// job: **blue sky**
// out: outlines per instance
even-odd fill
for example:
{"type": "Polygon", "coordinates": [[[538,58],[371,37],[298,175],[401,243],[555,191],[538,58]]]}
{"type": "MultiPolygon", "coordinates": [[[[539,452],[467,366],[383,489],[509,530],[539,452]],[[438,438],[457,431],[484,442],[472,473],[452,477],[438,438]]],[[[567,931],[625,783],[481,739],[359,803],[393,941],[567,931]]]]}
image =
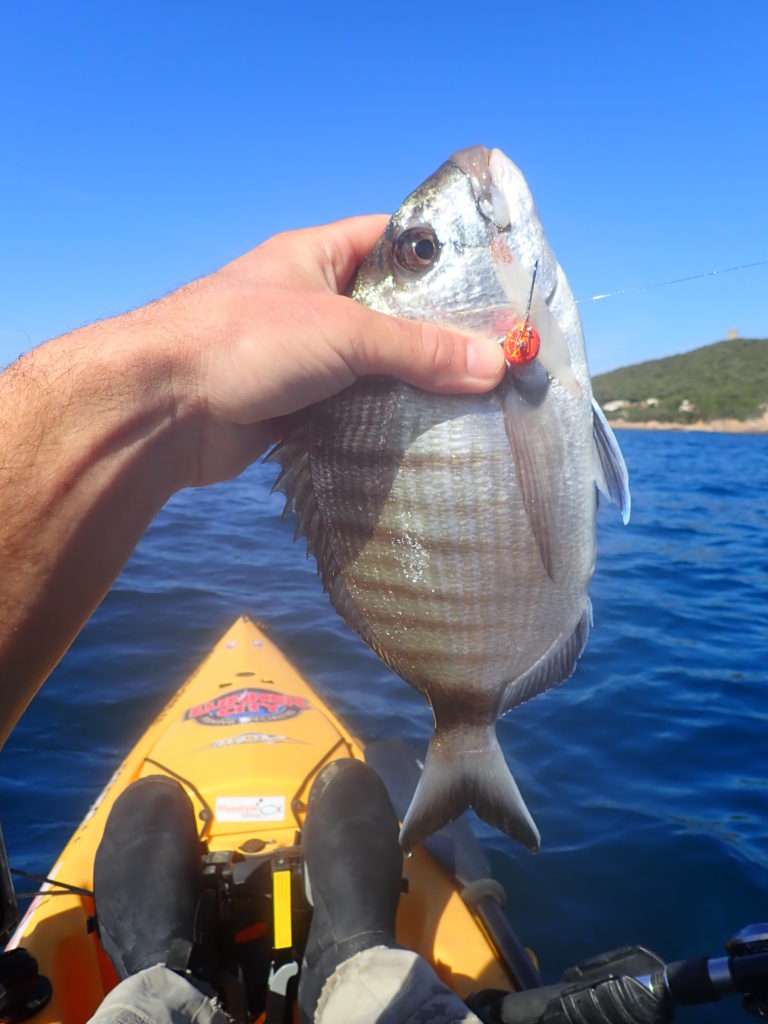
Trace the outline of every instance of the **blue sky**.
{"type": "MultiPolygon", "coordinates": [[[[535,195],[548,236],[578,296],[768,258],[768,81],[765,70],[766,2],[590,3],[357,3],[102,2],[10,3],[0,12],[0,365],[51,335],[142,303],[222,264],[275,231],[371,210],[390,210],[453,150],[477,142],[500,146],[523,168],[535,195]]],[[[595,372],[714,341],[736,326],[745,336],[768,336],[768,266],[692,283],[627,295],[582,307],[591,366],[595,372]]]]}

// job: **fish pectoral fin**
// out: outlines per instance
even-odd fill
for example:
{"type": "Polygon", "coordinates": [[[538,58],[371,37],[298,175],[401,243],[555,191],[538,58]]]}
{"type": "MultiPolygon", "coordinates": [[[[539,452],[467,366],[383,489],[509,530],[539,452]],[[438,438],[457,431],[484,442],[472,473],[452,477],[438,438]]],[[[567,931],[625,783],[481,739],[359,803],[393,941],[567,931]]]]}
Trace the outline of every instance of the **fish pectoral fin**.
{"type": "Polygon", "coordinates": [[[629,522],[631,510],[631,497],[627,467],[617,440],[598,403],[592,398],[593,416],[594,468],[596,485],[599,491],[619,507],[624,525],[629,522]]]}
{"type": "Polygon", "coordinates": [[[550,579],[554,580],[554,575],[551,513],[546,498],[545,484],[547,469],[547,452],[544,446],[536,444],[532,431],[534,410],[511,381],[504,390],[502,401],[505,429],[512,453],[524,509],[545,570],[550,579]]]}
{"type": "Polygon", "coordinates": [[[539,851],[540,835],[503,756],[493,725],[455,727],[449,730],[441,730],[438,722],[436,732],[431,741],[422,774],[404,820],[400,836],[401,846],[407,851],[471,807],[486,822],[516,839],[533,852],[539,851]]]}
{"type": "Polygon", "coordinates": [[[591,601],[587,600],[586,606],[575,628],[565,640],[558,638],[544,655],[522,676],[508,685],[500,714],[504,714],[513,708],[565,681],[572,675],[578,660],[586,646],[593,621],[591,601]]]}

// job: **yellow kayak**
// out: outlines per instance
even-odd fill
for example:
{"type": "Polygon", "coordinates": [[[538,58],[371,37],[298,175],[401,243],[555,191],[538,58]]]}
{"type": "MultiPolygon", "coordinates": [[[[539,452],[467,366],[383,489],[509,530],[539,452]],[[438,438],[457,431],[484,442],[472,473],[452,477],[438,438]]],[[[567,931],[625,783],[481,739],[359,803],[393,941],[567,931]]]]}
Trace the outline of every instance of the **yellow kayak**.
{"type": "MultiPolygon", "coordinates": [[[[88,1019],[117,980],[96,936],[92,896],[94,857],[112,804],[127,785],[142,776],[166,774],[183,784],[197,811],[208,874],[233,881],[248,874],[265,879],[263,899],[252,901],[255,920],[239,924],[237,942],[268,950],[269,969],[299,960],[310,910],[302,898],[300,840],[307,799],[315,775],[328,761],[346,756],[368,761],[382,775],[401,817],[419,770],[403,744],[370,744],[367,749],[355,739],[260,627],[245,617],[237,620],[137,742],[66,845],[42,889],[21,920],[7,947],[28,949],[52,985],[52,998],[33,1020],[77,1024],[88,1019]],[[60,890],[55,882],[84,891],[60,890]]],[[[486,875],[487,864],[467,825],[459,821],[406,859],[397,926],[397,942],[420,953],[462,999],[483,988],[512,989],[531,982],[532,962],[517,942],[501,909],[501,888],[486,875]]]]}

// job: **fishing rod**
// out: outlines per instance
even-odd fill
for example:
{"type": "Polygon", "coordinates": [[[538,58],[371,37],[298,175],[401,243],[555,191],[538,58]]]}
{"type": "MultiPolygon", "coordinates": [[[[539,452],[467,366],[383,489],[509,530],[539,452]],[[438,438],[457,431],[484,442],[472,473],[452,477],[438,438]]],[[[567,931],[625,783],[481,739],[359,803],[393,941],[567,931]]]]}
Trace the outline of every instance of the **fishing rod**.
{"type": "Polygon", "coordinates": [[[500,999],[489,992],[484,1003],[482,994],[473,1009],[488,1024],[648,1024],[672,1021],[676,1008],[712,1003],[728,996],[742,996],[744,1012],[768,1020],[768,922],[745,926],[725,944],[726,956],[698,957],[666,964],[654,954],[642,948],[626,948],[569,969],[560,983],[510,994],[500,999]]]}

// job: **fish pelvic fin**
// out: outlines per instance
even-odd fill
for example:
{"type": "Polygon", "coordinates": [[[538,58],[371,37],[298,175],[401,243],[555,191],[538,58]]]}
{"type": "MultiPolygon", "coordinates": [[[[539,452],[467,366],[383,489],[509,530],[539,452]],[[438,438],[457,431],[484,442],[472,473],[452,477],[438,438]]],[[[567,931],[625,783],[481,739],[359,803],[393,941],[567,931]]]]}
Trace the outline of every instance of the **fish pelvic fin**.
{"type": "Polygon", "coordinates": [[[404,820],[400,836],[401,846],[407,851],[471,807],[486,822],[516,839],[533,852],[537,852],[540,845],[539,831],[523,799],[501,751],[493,724],[458,726],[445,730],[441,729],[438,722],[435,734],[431,740],[422,774],[404,820]]]}

